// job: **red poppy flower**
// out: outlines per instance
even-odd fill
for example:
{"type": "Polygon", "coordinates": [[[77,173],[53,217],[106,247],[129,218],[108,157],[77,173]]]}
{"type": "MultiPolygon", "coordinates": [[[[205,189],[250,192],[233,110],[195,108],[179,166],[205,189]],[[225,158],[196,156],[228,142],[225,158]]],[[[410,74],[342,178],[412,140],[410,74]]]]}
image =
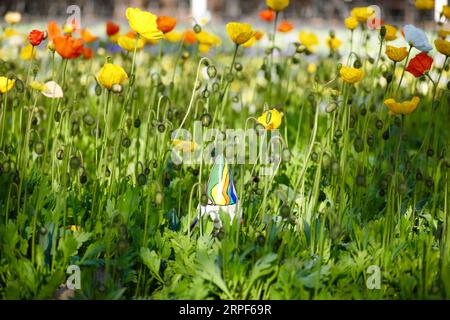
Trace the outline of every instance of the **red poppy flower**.
{"type": "Polygon", "coordinates": [[[416,78],[421,76],[427,71],[429,71],[433,62],[433,58],[432,58],[425,52],[421,52],[412,59],[411,60],[408,65],[406,69],[406,71],[407,71],[414,75],[416,78]]]}
{"type": "Polygon", "coordinates": [[[275,18],[275,12],[271,9],[267,9],[259,12],[259,16],[261,20],[268,22],[272,22],[275,18]]]}
{"type": "Polygon", "coordinates": [[[171,31],[175,28],[177,22],[176,18],[165,16],[159,16],[157,19],[157,23],[158,29],[164,33],[167,33],[171,31]]]}
{"type": "Polygon", "coordinates": [[[277,31],[284,33],[286,33],[292,30],[293,28],[293,24],[286,20],[283,20],[278,26],[277,31]]]}
{"type": "Polygon", "coordinates": [[[32,46],[37,46],[45,39],[46,35],[46,33],[42,31],[38,30],[34,29],[36,30],[32,30],[29,35],[29,41],[32,46]]]}
{"type": "Polygon", "coordinates": [[[83,54],[82,52],[84,59],[88,60],[92,58],[94,54],[93,50],[92,48],[88,48],[84,47],[83,50],[83,54]]]}
{"type": "Polygon", "coordinates": [[[80,39],[73,39],[71,35],[65,35],[54,38],[53,42],[55,47],[56,52],[63,58],[67,59],[71,59],[79,57],[83,52],[83,41],[80,39]]]}
{"type": "Polygon", "coordinates": [[[107,21],[106,24],[106,32],[108,36],[110,36],[114,35],[118,33],[120,29],[120,26],[110,21],[107,21]]]}

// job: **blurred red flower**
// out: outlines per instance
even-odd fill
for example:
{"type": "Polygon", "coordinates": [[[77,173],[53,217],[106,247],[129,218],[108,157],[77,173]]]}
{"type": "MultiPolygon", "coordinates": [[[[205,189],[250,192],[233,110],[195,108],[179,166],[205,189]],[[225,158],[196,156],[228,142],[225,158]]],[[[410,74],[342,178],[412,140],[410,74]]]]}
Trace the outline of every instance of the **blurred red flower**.
{"type": "Polygon", "coordinates": [[[82,52],[84,59],[88,60],[92,58],[94,54],[93,50],[92,48],[88,48],[84,47],[83,50],[83,54],[82,52]]]}
{"type": "Polygon", "coordinates": [[[157,19],[157,23],[158,29],[164,33],[167,33],[171,31],[175,28],[177,22],[176,18],[171,17],[167,16],[159,16],[157,19]]]}
{"type": "Polygon", "coordinates": [[[294,26],[293,25],[293,24],[286,20],[283,20],[278,26],[277,31],[284,33],[286,33],[292,30],[294,26]]]}
{"type": "Polygon", "coordinates": [[[261,11],[260,10],[259,15],[260,19],[267,22],[272,22],[275,18],[275,12],[271,9],[266,9],[261,11]]]}
{"type": "Polygon", "coordinates": [[[120,26],[110,21],[107,21],[106,24],[106,32],[108,36],[110,36],[114,35],[118,33],[120,29],[120,26]]]}
{"type": "Polygon", "coordinates": [[[425,52],[421,52],[412,59],[411,60],[408,65],[406,69],[406,71],[407,71],[414,75],[416,78],[421,76],[427,71],[429,71],[433,62],[433,58],[432,58],[425,52]]]}

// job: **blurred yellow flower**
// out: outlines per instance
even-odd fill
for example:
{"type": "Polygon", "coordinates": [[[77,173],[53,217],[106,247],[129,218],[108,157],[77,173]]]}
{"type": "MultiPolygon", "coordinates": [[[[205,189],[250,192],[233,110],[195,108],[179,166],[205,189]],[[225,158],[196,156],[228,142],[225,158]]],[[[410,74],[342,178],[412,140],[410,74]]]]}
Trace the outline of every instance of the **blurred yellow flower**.
{"type": "Polygon", "coordinates": [[[335,51],[342,45],[342,41],[335,37],[329,37],[326,39],[326,43],[327,47],[333,51],[335,51]]]}
{"type": "Polygon", "coordinates": [[[443,11],[442,12],[444,16],[448,19],[450,19],[450,5],[444,5],[443,9],[442,9],[443,11]]]}
{"type": "Polygon", "coordinates": [[[251,38],[246,42],[242,44],[243,47],[248,48],[252,46],[256,43],[257,40],[255,36],[254,36],[251,38]]]}
{"type": "Polygon", "coordinates": [[[307,72],[311,74],[315,73],[317,69],[317,68],[316,64],[313,63],[309,63],[307,67],[307,72]]]}
{"type": "Polygon", "coordinates": [[[22,17],[20,13],[18,12],[7,12],[4,17],[4,20],[9,24],[16,24],[20,22],[22,17]]]}
{"type": "Polygon", "coordinates": [[[399,62],[403,60],[407,57],[408,53],[407,49],[406,47],[402,47],[398,48],[393,46],[388,46],[390,45],[386,46],[386,50],[385,52],[386,54],[389,58],[390,59],[395,62],[399,62]]]}
{"type": "Polygon", "coordinates": [[[280,113],[277,109],[273,109],[265,112],[257,119],[260,124],[263,125],[266,130],[272,130],[276,129],[280,126],[282,121],[283,113],[280,113]]]}
{"type": "Polygon", "coordinates": [[[34,89],[34,90],[41,91],[41,92],[46,90],[48,89],[46,85],[43,83],[37,81],[33,81],[30,83],[30,87],[34,89]]]}
{"type": "Polygon", "coordinates": [[[362,70],[363,69],[344,66],[342,66],[339,71],[341,79],[345,82],[351,84],[357,83],[358,82],[362,80],[364,76],[364,71],[362,70]]]}
{"type": "Polygon", "coordinates": [[[319,40],[316,34],[309,32],[301,31],[299,35],[299,39],[302,44],[306,47],[308,51],[313,52],[315,51],[315,45],[316,47],[319,43],[319,40]]]}
{"type": "Polygon", "coordinates": [[[275,11],[281,11],[285,9],[289,4],[289,0],[266,0],[266,2],[267,6],[275,11]]]}
{"type": "Polygon", "coordinates": [[[116,33],[116,34],[109,36],[109,40],[114,43],[117,43],[118,42],[118,38],[121,36],[119,32],[116,33]]]}
{"type": "Polygon", "coordinates": [[[439,37],[443,38],[444,40],[449,34],[450,36],[450,30],[442,29],[441,28],[438,32],[439,37]]]}
{"type": "Polygon", "coordinates": [[[121,85],[125,81],[128,79],[127,74],[121,66],[110,63],[105,63],[97,75],[97,79],[100,84],[104,87],[110,90],[112,89],[113,85],[117,84],[121,85]]]}
{"type": "Polygon", "coordinates": [[[14,37],[12,36],[20,35],[20,33],[14,29],[12,28],[5,28],[4,32],[4,36],[7,38],[14,37]]]}
{"type": "Polygon", "coordinates": [[[446,56],[450,56],[450,42],[445,40],[438,39],[434,41],[434,42],[436,49],[442,54],[446,56]]]}
{"type": "Polygon", "coordinates": [[[253,30],[251,25],[246,23],[232,22],[228,23],[227,23],[226,27],[227,33],[230,38],[235,44],[239,45],[243,44],[249,40],[255,35],[255,31],[253,30]]]}
{"type": "Polygon", "coordinates": [[[417,107],[420,101],[420,97],[415,96],[412,98],[413,99],[408,101],[398,102],[391,98],[384,101],[384,104],[388,107],[390,111],[389,113],[392,115],[406,115],[412,113],[417,107]]]}
{"type": "Polygon", "coordinates": [[[419,10],[430,10],[434,9],[435,3],[435,1],[433,0],[416,0],[415,3],[415,7],[419,10]]]}
{"type": "Polygon", "coordinates": [[[25,45],[21,51],[20,54],[21,59],[26,61],[32,59],[34,59],[36,56],[36,50],[34,50],[34,47],[30,44],[26,45],[25,45]]]}
{"type": "Polygon", "coordinates": [[[178,42],[183,40],[183,34],[179,32],[173,30],[165,34],[165,37],[168,41],[173,43],[178,42]]]}
{"type": "Polygon", "coordinates": [[[199,51],[203,53],[207,53],[212,46],[217,46],[221,44],[221,38],[213,34],[209,33],[205,31],[202,31],[196,34],[197,41],[199,42],[199,51]]]}
{"type": "Polygon", "coordinates": [[[73,33],[75,30],[75,26],[72,24],[65,24],[63,27],[63,32],[66,33],[73,33]]]}
{"type": "Polygon", "coordinates": [[[384,39],[387,41],[393,41],[397,39],[397,28],[391,25],[385,24],[386,32],[384,39]]]}
{"type": "Polygon", "coordinates": [[[5,93],[11,90],[13,87],[15,83],[15,80],[6,78],[7,77],[1,76],[0,79],[0,93],[5,93]]]}
{"type": "Polygon", "coordinates": [[[351,16],[347,18],[346,18],[344,22],[345,22],[345,26],[350,30],[352,30],[356,29],[358,25],[358,21],[355,17],[351,16]]]}
{"type": "Polygon", "coordinates": [[[358,20],[360,22],[366,22],[370,16],[371,17],[375,12],[374,9],[370,7],[354,7],[351,12],[351,16],[352,16],[358,20]]]}
{"type": "Polygon", "coordinates": [[[165,38],[163,32],[158,29],[157,20],[157,16],[149,12],[140,10],[139,8],[127,8],[126,12],[126,16],[128,20],[131,29],[147,40],[157,40],[165,38]]]}
{"type": "Polygon", "coordinates": [[[81,227],[77,225],[71,225],[67,228],[71,231],[74,232],[79,232],[81,229],[81,227]]]}
{"type": "Polygon", "coordinates": [[[139,38],[136,43],[136,39],[131,37],[127,35],[120,35],[117,40],[117,44],[123,49],[130,52],[134,51],[135,45],[136,45],[136,49],[139,50],[143,48],[145,43],[144,40],[139,38]]]}
{"type": "Polygon", "coordinates": [[[197,147],[198,149],[198,144],[192,141],[188,141],[179,139],[173,139],[172,142],[174,146],[175,150],[181,151],[186,153],[194,151],[197,147]]]}

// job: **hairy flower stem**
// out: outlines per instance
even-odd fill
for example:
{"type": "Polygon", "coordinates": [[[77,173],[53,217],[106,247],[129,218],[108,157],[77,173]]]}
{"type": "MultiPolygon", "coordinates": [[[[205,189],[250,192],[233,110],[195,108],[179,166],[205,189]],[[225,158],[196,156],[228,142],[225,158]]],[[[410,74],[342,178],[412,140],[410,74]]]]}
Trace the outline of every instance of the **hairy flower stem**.
{"type": "Polygon", "coordinates": [[[396,90],[395,96],[397,96],[399,90],[401,86],[402,81],[407,67],[408,65],[410,54],[413,47],[411,45],[408,51],[408,54],[406,58],[402,73],[396,90]]]}

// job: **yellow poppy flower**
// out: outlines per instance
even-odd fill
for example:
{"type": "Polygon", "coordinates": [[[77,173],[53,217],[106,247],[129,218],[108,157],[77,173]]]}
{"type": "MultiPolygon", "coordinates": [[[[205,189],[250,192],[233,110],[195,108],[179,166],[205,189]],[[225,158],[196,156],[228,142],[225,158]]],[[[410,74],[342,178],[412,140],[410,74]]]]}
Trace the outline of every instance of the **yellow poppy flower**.
{"type": "Polygon", "coordinates": [[[100,84],[104,87],[110,90],[112,89],[113,85],[117,84],[121,84],[128,79],[127,74],[122,67],[111,63],[105,63],[97,75],[97,79],[100,84]]]}
{"type": "Polygon", "coordinates": [[[71,225],[67,228],[71,231],[74,232],[79,232],[81,229],[81,227],[77,225],[71,225]]]}
{"type": "Polygon", "coordinates": [[[326,44],[328,48],[329,48],[333,51],[337,50],[342,44],[342,41],[338,39],[335,37],[328,37],[326,40],[326,44]]]}
{"type": "Polygon", "coordinates": [[[196,33],[196,38],[199,43],[199,51],[203,53],[207,53],[212,46],[216,45],[220,45],[221,41],[221,39],[217,36],[212,34],[205,31],[202,31],[197,34],[196,33]]]}
{"type": "Polygon", "coordinates": [[[435,1],[433,0],[416,0],[415,3],[415,7],[419,10],[430,10],[434,9],[435,3],[435,1]]]}
{"type": "Polygon", "coordinates": [[[360,22],[366,22],[370,16],[371,17],[375,12],[374,9],[369,7],[354,7],[351,12],[351,16],[352,16],[358,20],[360,22]]]}
{"type": "Polygon", "coordinates": [[[243,47],[248,48],[254,45],[256,42],[257,41],[255,36],[254,36],[251,38],[246,42],[242,44],[243,47]]]}
{"type": "Polygon", "coordinates": [[[386,54],[389,58],[390,59],[395,62],[399,62],[403,60],[407,57],[408,53],[407,49],[406,47],[402,47],[398,48],[393,46],[388,46],[390,45],[386,46],[386,50],[385,52],[386,54]]]}
{"type": "Polygon", "coordinates": [[[266,0],[266,2],[267,6],[275,11],[281,11],[285,9],[289,4],[289,0],[266,0]]]}
{"type": "Polygon", "coordinates": [[[345,26],[350,30],[352,30],[356,29],[358,25],[358,21],[355,17],[351,16],[347,18],[346,18],[344,22],[345,22],[345,26]]]}
{"type": "Polygon", "coordinates": [[[65,24],[63,27],[63,32],[66,33],[73,33],[75,29],[75,26],[72,24],[65,24]]]}
{"type": "Polygon", "coordinates": [[[5,93],[9,91],[13,88],[15,81],[16,80],[5,78],[7,77],[1,76],[0,79],[0,93],[5,93]]]}
{"type": "Polygon", "coordinates": [[[22,17],[20,13],[18,12],[7,12],[4,17],[4,20],[9,24],[16,24],[20,22],[22,17]]]}
{"type": "Polygon", "coordinates": [[[263,125],[266,130],[272,130],[276,129],[280,126],[282,121],[283,113],[280,113],[277,109],[273,109],[271,110],[266,111],[257,119],[260,124],[263,125]]]}
{"type": "Polygon", "coordinates": [[[157,20],[157,16],[149,12],[140,10],[139,8],[127,8],[126,12],[126,16],[128,20],[131,29],[147,40],[157,40],[165,38],[163,32],[158,29],[157,20]]]}
{"type": "MultiPolygon", "coordinates": [[[[120,35],[117,40],[117,44],[123,49],[130,52],[134,51],[134,50],[136,43],[136,39],[128,36],[129,35],[120,35]]],[[[138,39],[136,49],[138,50],[143,48],[145,43],[143,39],[138,39]]]]}
{"type": "Polygon", "coordinates": [[[315,45],[316,47],[319,43],[319,40],[316,34],[309,32],[301,31],[299,35],[299,39],[302,44],[306,47],[308,51],[313,52],[315,51],[315,45]]]}
{"type": "Polygon", "coordinates": [[[342,66],[339,71],[341,79],[347,83],[352,84],[356,83],[362,80],[364,76],[364,71],[362,70],[363,69],[350,67],[342,66]]]}
{"type": "Polygon", "coordinates": [[[118,31],[117,33],[111,36],[109,36],[109,40],[114,43],[117,43],[118,42],[118,38],[121,36],[118,31]]]}
{"type": "Polygon", "coordinates": [[[48,89],[46,85],[43,83],[37,81],[33,81],[30,83],[30,87],[38,91],[44,91],[48,89]]]}
{"type": "Polygon", "coordinates": [[[14,29],[12,28],[5,28],[4,33],[5,38],[9,38],[15,36],[20,35],[20,33],[14,29]]]}
{"type": "Polygon", "coordinates": [[[445,40],[438,39],[434,41],[434,42],[436,49],[442,54],[446,56],[450,56],[450,42],[445,40]]]}
{"type": "Polygon", "coordinates": [[[168,41],[173,43],[181,41],[183,38],[183,34],[179,32],[173,30],[165,34],[165,37],[168,41]]]}
{"type": "Polygon", "coordinates": [[[253,30],[251,25],[246,23],[232,22],[228,23],[227,23],[226,27],[227,33],[230,38],[235,44],[239,45],[243,44],[249,40],[255,35],[255,31],[253,30]]]}
{"type": "Polygon", "coordinates": [[[387,41],[393,41],[397,39],[397,28],[393,26],[385,24],[386,32],[384,39],[387,41]]]}
{"type": "Polygon", "coordinates": [[[450,19],[450,5],[445,5],[442,10],[443,10],[442,12],[444,16],[448,19],[450,19]]]}
{"type": "Polygon", "coordinates": [[[34,59],[36,56],[36,50],[34,50],[34,48],[31,44],[27,44],[29,45],[24,46],[20,53],[20,55],[21,59],[26,61],[32,59],[34,59]]]}
{"type": "Polygon", "coordinates": [[[398,102],[391,98],[384,101],[384,104],[389,108],[390,112],[389,112],[391,115],[396,114],[406,115],[412,113],[417,107],[420,101],[420,98],[416,96],[415,95],[412,99],[408,101],[398,102]]]}

